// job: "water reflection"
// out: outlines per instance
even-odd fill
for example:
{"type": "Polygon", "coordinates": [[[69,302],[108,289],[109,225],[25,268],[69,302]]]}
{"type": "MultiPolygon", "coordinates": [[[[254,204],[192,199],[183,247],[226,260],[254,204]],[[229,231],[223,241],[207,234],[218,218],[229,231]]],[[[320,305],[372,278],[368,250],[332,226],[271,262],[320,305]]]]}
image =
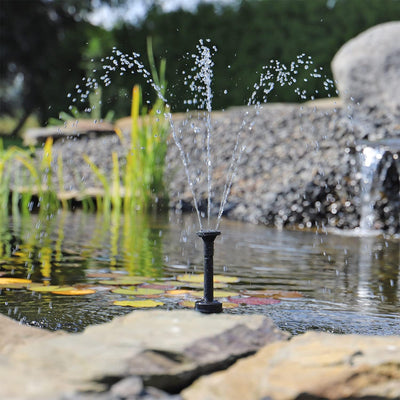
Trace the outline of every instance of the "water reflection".
{"type": "MultiPolygon", "coordinates": [[[[242,313],[261,313],[272,317],[278,326],[295,333],[311,329],[351,333],[400,334],[400,289],[399,285],[400,239],[380,237],[352,237],[335,234],[277,230],[225,220],[222,225],[222,235],[216,239],[214,262],[216,273],[240,277],[240,283],[230,285],[229,290],[268,289],[300,292],[304,297],[295,300],[287,299],[274,306],[250,306],[225,312],[242,313]]],[[[126,274],[171,279],[184,272],[202,272],[202,241],[196,236],[197,224],[193,217],[178,215],[136,215],[128,219],[118,212],[101,215],[62,211],[52,217],[37,215],[27,215],[5,221],[0,225],[0,276],[30,277],[33,281],[54,284],[94,283],[89,276],[113,271],[126,274]]],[[[62,298],[49,294],[40,295],[21,290],[9,290],[2,288],[0,298],[0,312],[33,324],[54,329],[81,330],[87,325],[106,321],[129,310],[113,306],[111,293],[101,292],[86,298],[62,298]]],[[[176,298],[166,302],[166,308],[178,308],[176,298]]]]}

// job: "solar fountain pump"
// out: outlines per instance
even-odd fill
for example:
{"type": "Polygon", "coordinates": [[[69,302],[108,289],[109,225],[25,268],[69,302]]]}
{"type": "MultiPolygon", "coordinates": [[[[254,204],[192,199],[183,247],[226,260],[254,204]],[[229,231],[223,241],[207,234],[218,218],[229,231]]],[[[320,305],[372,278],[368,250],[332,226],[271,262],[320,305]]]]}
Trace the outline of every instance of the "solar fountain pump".
{"type": "Polygon", "coordinates": [[[196,233],[203,240],[204,246],[204,297],[202,300],[195,302],[195,310],[204,313],[209,314],[214,313],[218,313],[222,312],[222,304],[218,301],[214,300],[213,275],[214,275],[213,270],[214,241],[217,236],[221,234],[221,232],[216,230],[211,230],[203,231],[203,230],[196,233]]]}

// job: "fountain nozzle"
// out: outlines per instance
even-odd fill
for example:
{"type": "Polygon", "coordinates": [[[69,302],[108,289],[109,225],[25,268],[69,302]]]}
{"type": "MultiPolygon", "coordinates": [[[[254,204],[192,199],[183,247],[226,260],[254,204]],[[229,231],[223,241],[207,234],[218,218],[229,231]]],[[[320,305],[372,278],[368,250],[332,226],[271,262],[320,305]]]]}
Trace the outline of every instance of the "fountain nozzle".
{"type": "Polygon", "coordinates": [[[200,231],[196,233],[203,240],[204,244],[204,297],[202,300],[195,302],[195,309],[200,312],[209,314],[214,313],[218,313],[222,312],[222,304],[218,301],[214,300],[213,279],[213,265],[214,245],[214,241],[217,236],[221,234],[221,231],[211,230],[207,231],[200,231]]]}

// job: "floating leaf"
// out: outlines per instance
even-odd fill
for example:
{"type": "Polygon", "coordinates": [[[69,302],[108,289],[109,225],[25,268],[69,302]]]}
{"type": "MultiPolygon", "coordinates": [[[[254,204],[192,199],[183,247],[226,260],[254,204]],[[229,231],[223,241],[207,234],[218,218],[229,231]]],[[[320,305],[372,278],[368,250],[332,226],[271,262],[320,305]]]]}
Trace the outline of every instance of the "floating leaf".
{"type": "Polygon", "coordinates": [[[52,291],[51,293],[59,295],[65,295],[69,296],[74,295],[86,295],[96,293],[96,291],[92,289],[83,289],[73,288],[70,290],[64,289],[66,288],[61,288],[60,290],[52,291]]]}
{"type": "Polygon", "coordinates": [[[145,283],[145,282],[150,280],[152,279],[147,277],[133,276],[122,276],[124,277],[119,277],[114,279],[106,280],[99,281],[100,284],[111,285],[126,286],[133,285],[137,285],[145,283]]]}
{"type": "Polygon", "coordinates": [[[178,287],[176,285],[172,286],[173,285],[165,284],[154,283],[148,284],[150,283],[146,283],[142,285],[141,284],[140,288],[152,289],[165,290],[174,290],[178,287]]]}
{"type": "Polygon", "coordinates": [[[181,296],[189,294],[196,296],[195,292],[191,290],[183,289],[177,289],[175,290],[170,290],[166,292],[166,295],[175,296],[181,296]]]}
{"type": "Polygon", "coordinates": [[[195,307],[195,303],[194,301],[184,300],[180,302],[179,301],[179,305],[182,307],[189,308],[193,308],[195,307]]]}
{"type": "Polygon", "coordinates": [[[255,297],[278,298],[276,299],[283,298],[299,298],[303,297],[302,294],[296,291],[271,290],[242,290],[241,294],[250,296],[255,297]]]}
{"type": "Polygon", "coordinates": [[[223,303],[223,308],[227,309],[231,309],[239,307],[239,304],[231,302],[223,302],[222,305],[223,303]]]}
{"type": "Polygon", "coordinates": [[[4,284],[0,284],[0,290],[3,289],[25,289],[27,285],[28,284],[18,283],[11,283],[6,285],[4,284]]]}
{"type": "Polygon", "coordinates": [[[149,300],[129,300],[127,301],[114,301],[113,303],[114,305],[123,306],[127,306],[139,308],[151,308],[159,306],[161,306],[165,303],[159,301],[149,300]]]}
{"type": "Polygon", "coordinates": [[[230,296],[229,301],[233,303],[247,305],[268,305],[280,303],[280,300],[271,298],[253,297],[231,297],[230,296]]]}
{"type": "Polygon", "coordinates": [[[91,278],[107,278],[118,279],[121,277],[120,274],[115,273],[111,272],[90,272],[86,274],[86,277],[91,278]]]}
{"type": "MultiPolygon", "coordinates": [[[[234,296],[237,296],[238,294],[237,292],[229,291],[215,290],[214,293],[214,298],[226,298],[234,296]]],[[[193,295],[197,297],[202,297],[203,295],[203,293],[197,292],[193,292],[193,295]]]]}
{"type": "MultiPolygon", "coordinates": [[[[204,282],[204,275],[202,274],[185,274],[177,276],[177,280],[180,281],[194,283],[200,283],[204,282]]],[[[214,282],[219,283],[235,283],[239,282],[239,278],[230,276],[218,275],[214,275],[214,282]]]]}
{"type": "Polygon", "coordinates": [[[31,280],[27,279],[18,278],[6,277],[0,277],[0,283],[1,285],[16,284],[28,284],[32,282],[31,280]]]}
{"type": "MultiPolygon", "coordinates": [[[[179,283],[179,287],[187,287],[197,289],[202,289],[204,286],[203,280],[202,282],[185,282],[181,281],[183,282],[177,282],[178,285],[179,283]]],[[[215,289],[222,289],[227,287],[228,286],[226,283],[214,282],[213,286],[214,286],[215,289]]]]}
{"type": "Polygon", "coordinates": [[[36,284],[32,284],[27,287],[28,291],[29,290],[37,292],[50,292],[62,290],[71,290],[75,288],[71,286],[69,286],[64,287],[57,285],[50,285],[36,284]]]}
{"type": "Polygon", "coordinates": [[[144,296],[151,295],[159,295],[164,293],[164,290],[156,289],[136,288],[134,288],[128,289],[119,288],[117,289],[112,290],[112,292],[117,294],[136,295],[140,295],[144,296]]]}

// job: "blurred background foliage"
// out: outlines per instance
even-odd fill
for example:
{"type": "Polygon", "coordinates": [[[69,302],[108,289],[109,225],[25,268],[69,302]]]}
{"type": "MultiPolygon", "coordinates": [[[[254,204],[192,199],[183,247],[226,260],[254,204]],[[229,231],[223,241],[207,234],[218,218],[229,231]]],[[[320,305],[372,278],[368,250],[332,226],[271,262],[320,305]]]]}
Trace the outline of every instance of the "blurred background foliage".
{"type": "MultiPolygon", "coordinates": [[[[0,92],[0,117],[12,117],[17,122],[11,127],[0,126],[0,133],[18,134],[28,118],[34,115],[42,126],[51,118],[57,118],[61,111],[67,111],[71,103],[67,96],[83,78],[101,73],[102,67],[101,59],[111,55],[113,46],[125,53],[139,52],[145,65],[147,60],[146,39],[152,37],[154,54],[157,60],[166,59],[167,98],[173,111],[184,111],[188,107],[183,101],[189,97],[188,87],[183,84],[183,71],[190,72],[191,58],[200,39],[209,39],[218,49],[214,57],[213,109],[245,104],[262,69],[271,59],[290,64],[301,52],[312,57],[315,68],[322,67],[327,77],[331,78],[330,63],[334,55],[345,42],[371,26],[388,21],[400,19],[400,0],[233,0],[229,2],[199,3],[195,10],[178,9],[165,13],[158,0],[143,0],[149,7],[146,15],[134,23],[117,21],[110,30],[91,24],[88,18],[93,9],[105,3],[112,7],[122,7],[131,0],[0,0],[0,57],[1,61],[0,92]]],[[[117,118],[130,114],[130,96],[132,85],[142,85],[144,101],[154,102],[156,94],[140,74],[127,74],[113,76],[113,83],[102,90],[102,115],[113,109],[117,118]]],[[[286,86],[270,94],[269,101],[300,101],[293,88],[286,86]]],[[[316,93],[316,97],[336,96],[334,89],[325,90],[321,80],[307,81],[307,93],[316,93]]]]}

